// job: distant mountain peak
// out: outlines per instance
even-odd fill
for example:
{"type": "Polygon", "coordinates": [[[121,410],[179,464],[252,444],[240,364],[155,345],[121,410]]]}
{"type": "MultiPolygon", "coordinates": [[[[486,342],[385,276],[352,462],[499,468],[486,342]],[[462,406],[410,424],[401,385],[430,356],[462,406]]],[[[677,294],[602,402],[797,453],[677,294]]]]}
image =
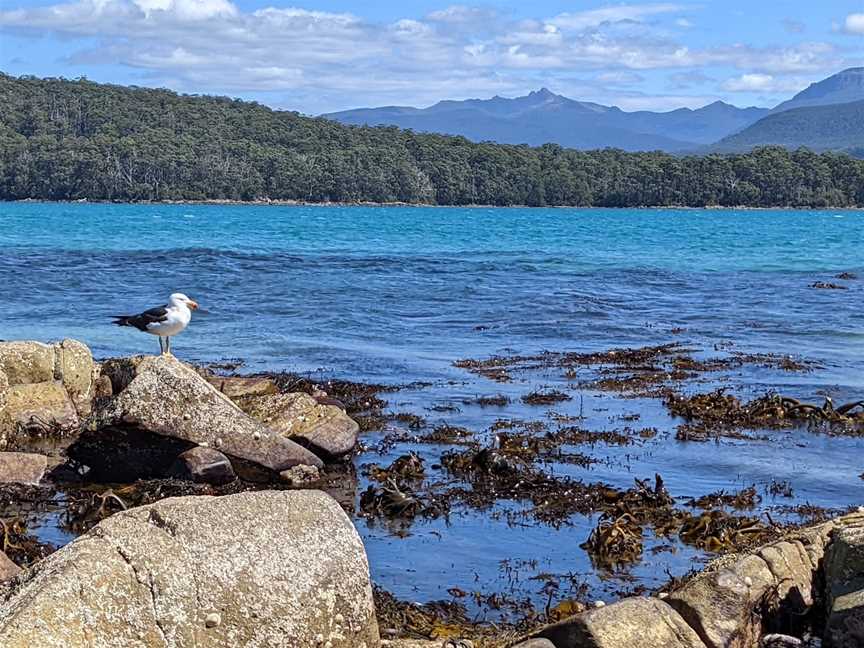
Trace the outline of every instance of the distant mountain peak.
{"type": "Polygon", "coordinates": [[[529,92],[529,97],[548,98],[556,98],[559,96],[554,93],[550,91],[547,87],[543,87],[538,90],[529,92]]]}
{"type": "Polygon", "coordinates": [[[864,67],[855,67],[846,69],[818,82],[813,83],[789,100],[778,105],[772,112],[779,112],[800,107],[838,104],[858,101],[864,99],[864,67]]]}

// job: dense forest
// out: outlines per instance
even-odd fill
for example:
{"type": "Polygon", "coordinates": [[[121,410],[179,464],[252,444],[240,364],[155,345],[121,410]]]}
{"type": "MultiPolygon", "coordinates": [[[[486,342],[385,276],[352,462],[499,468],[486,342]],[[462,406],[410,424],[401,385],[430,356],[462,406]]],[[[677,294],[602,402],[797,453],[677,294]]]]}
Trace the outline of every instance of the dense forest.
{"type": "Polygon", "coordinates": [[[774,145],[788,147],[795,145],[807,146],[816,150],[844,150],[855,156],[860,148],[864,148],[864,100],[848,103],[794,108],[770,115],[737,133],[725,138],[711,148],[716,151],[745,151],[757,146],[774,145]]]}
{"type": "Polygon", "coordinates": [[[85,80],[41,79],[0,75],[0,199],[93,200],[143,201],[229,199],[237,200],[364,201],[459,205],[691,206],[864,206],[864,162],[845,155],[768,147],[747,154],[678,157],[660,152],[626,153],[619,150],[577,151],[554,145],[535,147],[468,142],[465,138],[416,133],[389,127],[352,127],[228,98],[177,95],[171,91],[97,84],[85,80]]]}

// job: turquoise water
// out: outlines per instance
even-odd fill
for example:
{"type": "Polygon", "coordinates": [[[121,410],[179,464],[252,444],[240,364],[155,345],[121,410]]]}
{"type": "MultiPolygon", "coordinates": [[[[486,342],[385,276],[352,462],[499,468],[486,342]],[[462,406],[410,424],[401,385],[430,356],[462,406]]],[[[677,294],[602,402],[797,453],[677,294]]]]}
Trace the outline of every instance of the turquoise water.
{"type": "MultiPolygon", "coordinates": [[[[818,361],[817,371],[795,375],[744,367],[733,377],[736,388],[754,393],[775,389],[816,402],[827,392],[841,402],[864,393],[864,281],[834,279],[842,271],[864,275],[864,211],[768,211],[199,206],[0,203],[0,339],[76,337],[90,345],[97,357],[157,351],[156,339],[110,325],[110,314],[135,312],[163,302],[170,292],[185,291],[205,309],[174,343],[175,353],[193,362],[243,358],[247,370],[282,369],[396,384],[430,381],[430,387],[389,395],[392,411],[421,412],[433,423],[448,422],[483,431],[497,418],[538,416],[520,403],[500,411],[466,407],[463,401],[484,393],[505,393],[515,400],[552,378],[540,375],[500,387],[451,366],[455,359],[506,352],[530,353],[546,349],[584,351],[678,341],[707,353],[731,343],[736,350],[790,354],[818,361]],[[847,290],[810,289],[815,281],[842,283],[847,290]]],[[[661,435],[636,447],[593,449],[600,462],[586,469],[556,468],[582,478],[627,487],[634,478],[661,472],[674,496],[697,496],[719,489],[788,479],[800,500],[831,507],[862,503],[862,442],[799,431],[769,434],[770,441],[691,444],[674,441],[674,426],[659,403],[584,392],[571,404],[588,412],[587,428],[614,428],[613,416],[639,413],[641,426],[657,426],[661,435]]],[[[585,517],[562,529],[512,527],[492,515],[467,512],[448,521],[418,522],[407,532],[359,519],[376,580],[400,595],[423,600],[447,597],[447,587],[493,591],[502,585],[502,560],[539,560],[539,570],[579,573],[600,596],[622,584],[594,571],[579,547],[595,521],[585,517]]],[[[665,579],[664,568],[683,574],[697,554],[680,546],[674,554],[661,553],[632,570],[624,580],[652,585],[665,579]]],[[[364,453],[356,463],[385,462],[409,447],[397,446],[380,455],[364,453]]],[[[523,583],[522,592],[541,601],[538,584],[523,583]]],[[[435,462],[442,448],[424,447],[420,451],[435,462]]],[[[764,495],[763,509],[784,504],[764,495]]],[[[364,440],[373,446],[381,434],[364,440]]]]}

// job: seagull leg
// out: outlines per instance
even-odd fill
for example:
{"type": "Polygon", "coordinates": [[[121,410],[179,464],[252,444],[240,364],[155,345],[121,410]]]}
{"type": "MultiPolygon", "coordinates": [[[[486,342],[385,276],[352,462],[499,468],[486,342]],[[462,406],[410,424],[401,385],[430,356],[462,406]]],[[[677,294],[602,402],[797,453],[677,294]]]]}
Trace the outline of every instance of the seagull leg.
{"type": "Polygon", "coordinates": [[[170,336],[166,336],[167,354],[168,356],[172,355],[171,349],[170,336]]]}
{"type": "Polygon", "coordinates": [[[163,337],[159,335],[158,340],[159,338],[160,350],[160,354],[164,354],[165,352],[163,341],[163,337]]]}

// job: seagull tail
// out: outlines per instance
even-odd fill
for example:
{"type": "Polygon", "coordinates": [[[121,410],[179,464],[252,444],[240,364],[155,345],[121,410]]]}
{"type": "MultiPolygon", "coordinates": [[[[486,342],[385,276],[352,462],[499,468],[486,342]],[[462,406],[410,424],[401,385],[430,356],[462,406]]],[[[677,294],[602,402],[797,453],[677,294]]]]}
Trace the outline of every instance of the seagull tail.
{"type": "Polygon", "coordinates": [[[132,316],[120,316],[114,315],[116,316],[110,316],[114,319],[113,324],[119,326],[131,326],[129,320],[132,316]]]}

